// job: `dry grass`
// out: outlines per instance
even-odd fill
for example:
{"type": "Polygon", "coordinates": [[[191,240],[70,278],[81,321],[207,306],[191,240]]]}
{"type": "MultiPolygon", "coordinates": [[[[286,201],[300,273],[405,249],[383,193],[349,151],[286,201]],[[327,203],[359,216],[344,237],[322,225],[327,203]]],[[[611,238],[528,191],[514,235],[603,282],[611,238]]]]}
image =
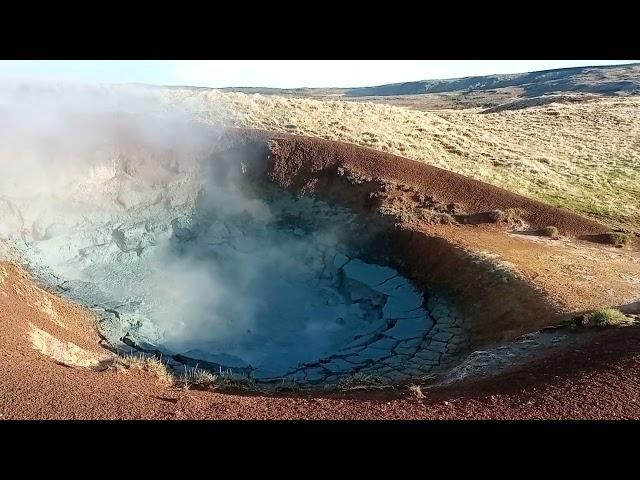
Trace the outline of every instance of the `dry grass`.
{"type": "Polygon", "coordinates": [[[409,389],[412,395],[413,395],[418,399],[422,399],[426,398],[426,397],[422,391],[420,385],[413,384],[415,385],[409,385],[409,389]]]}
{"type": "Polygon", "coordinates": [[[207,388],[224,391],[253,390],[258,390],[257,386],[252,379],[236,376],[227,370],[218,374],[214,374],[197,366],[189,368],[185,364],[183,372],[172,373],[165,363],[153,356],[147,356],[140,354],[127,354],[120,358],[120,365],[126,367],[148,372],[154,376],[165,386],[175,386],[187,389],[193,387],[202,389],[207,388]]]}
{"type": "Polygon", "coordinates": [[[223,372],[218,377],[216,384],[216,389],[224,391],[263,391],[253,379],[241,376],[234,375],[230,372],[223,372]]]}
{"type": "Polygon", "coordinates": [[[293,393],[300,392],[302,389],[301,385],[294,381],[288,380],[283,378],[281,382],[274,387],[274,391],[281,393],[293,393]]]}
{"type": "Polygon", "coordinates": [[[547,226],[539,230],[539,234],[543,236],[549,237],[554,239],[558,239],[560,236],[559,230],[554,226],[547,226]]]}
{"type": "Polygon", "coordinates": [[[603,235],[604,239],[607,243],[612,245],[616,247],[622,247],[626,245],[630,242],[630,238],[627,234],[619,232],[611,232],[603,235]]]}
{"type": "Polygon", "coordinates": [[[616,225],[633,227],[640,223],[640,98],[604,98],[596,101],[572,104],[555,104],[490,114],[480,114],[479,110],[419,111],[385,104],[318,100],[177,89],[163,91],[164,101],[184,106],[207,122],[308,135],[363,145],[404,156],[488,182],[515,192],[573,210],[616,225]]]}
{"type": "Polygon", "coordinates": [[[162,385],[171,386],[177,382],[175,378],[164,363],[155,357],[131,354],[121,356],[120,364],[126,367],[147,372],[156,377],[162,385]]]}
{"type": "Polygon", "coordinates": [[[477,252],[473,251],[467,251],[473,263],[480,266],[486,270],[489,274],[497,279],[501,283],[507,284],[516,279],[521,277],[521,273],[515,264],[505,260],[498,254],[485,251],[481,251],[477,252]]]}
{"type": "Polygon", "coordinates": [[[355,374],[341,378],[336,385],[336,389],[345,391],[360,390],[366,390],[383,389],[389,387],[388,382],[381,378],[374,375],[362,373],[355,373],[355,374]]]}
{"type": "Polygon", "coordinates": [[[175,383],[179,384],[186,388],[193,386],[202,388],[205,387],[215,386],[218,380],[218,376],[213,374],[207,370],[202,369],[197,366],[189,369],[185,365],[185,371],[177,378],[175,383]]]}

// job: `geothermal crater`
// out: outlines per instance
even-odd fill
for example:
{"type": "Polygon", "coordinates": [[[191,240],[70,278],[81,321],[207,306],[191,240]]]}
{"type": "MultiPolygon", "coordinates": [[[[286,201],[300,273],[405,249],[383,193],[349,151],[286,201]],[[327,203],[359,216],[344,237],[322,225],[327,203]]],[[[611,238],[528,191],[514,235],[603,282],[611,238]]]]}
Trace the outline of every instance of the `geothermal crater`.
{"type": "MultiPolygon", "coordinates": [[[[215,277],[210,296],[197,313],[203,322],[196,336],[188,318],[174,326],[164,345],[180,355],[178,359],[210,368],[241,372],[256,380],[291,380],[299,383],[329,381],[357,371],[377,371],[384,360],[399,366],[399,359],[413,355],[434,323],[428,315],[423,294],[393,268],[362,260],[358,255],[366,246],[352,246],[350,240],[357,238],[360,229],[355,214],[344,208],[336,207],[312,198],[297,198],[290,194],[272,189],[261,194],[260,212],[222,215],[214,207],[199,221],[186,220],[187,227],[173,221],[171,238],[177,269],[189,271],[193,267],[188,264],[197,258],[197,275],[207,274],[204,283],[215,277]],[[400,351],[405,357],[392,359],[400,351]]],[[[154,302],[161,304],[175,300],[166,297],[154,302]]],[[[184,304],[185,314],[192,314],[189,304],[184,304]]],[[[155,345],[163,344],[160,334],[155,345]]]]}
{"type": "Polygon", "coordinates": [[[341,377],[358,373],[371,374],[391,382],[425,374],[438,365],[443,354],[455,352],[466,341],[461,320],[444,302],[428,296],[391,266],[376,263],[374,251],[354,212],[310,197],[299,198],[274,187],[265,189],[249,201],[251,211],[217,207],[204,190],[196,205],[208,206],[174,218],[166,211],[164,217],[129,211],[126,220],[86,218],[69,231],[23,244],[29,258],[58,278],[65,293],[101,312],[101,329],[110,344],[123,349],[159,353],[177,370],[185,364],[268,382],[291,381],[302,385],[339,381],[341,377]]]}
{"type": "MultiPolygon", "coordinates": [[[[15,168],[0,178],[0,239],[9,240],[18,256],[42,284],[96,311],[104,346],[116,351],[154,355],[178,372],[192,366],[272,385],[290,382],[306,387],[329,386],[358,377],[391,384],[424,377],[449,378],[473,348],[509,341],[563,319],[571,305],[561,305],[528,279],[497,262],[483,249],[515,245],[525,253],[535,245],[510,236],[507,224],[478,227],[497,207],[515,209],[530,229],[552,224],[574,236],[602,233],[604,228],[593,221],[457,175],[369,149],[308,138],[246,130],[219,130],[208,126],[158,123],[127,116],[70,122],[81,143],[58,136],[46,142],[17,131],[4,155],[22,155],[15,168]],[[480,235],[480,246],[471,245],[480,235]]],[[[509,361],[517,354],[501,345],[499,357],[509,361]]]]}
{"type": "Polygon", "coordinates": [[[5,199],[6,209],[13,212],[20,232],[14,243],[34,274],[64,295],[93,308],[99,315],[101,332],[110,347],[122,352],[143,352],[162,357],[171,368],[197,367],[263,382],[290,381],[302,385],[332,384],[355,374],[371,375],[389,384],[427,374],[465,347],[468,336],[460,316],[444,298],[425,292],[397,270],[398,263],[388,253],[390,225],[368,211],[287,191],[267,174],[267,154],[248,148],[225,148],[220,137],[211,149],[167,154],[157,147],[115,147],[93,155],[93,162],[78,169],[62,196],[58,191],[45,208],[31,196],[5,199]]]}

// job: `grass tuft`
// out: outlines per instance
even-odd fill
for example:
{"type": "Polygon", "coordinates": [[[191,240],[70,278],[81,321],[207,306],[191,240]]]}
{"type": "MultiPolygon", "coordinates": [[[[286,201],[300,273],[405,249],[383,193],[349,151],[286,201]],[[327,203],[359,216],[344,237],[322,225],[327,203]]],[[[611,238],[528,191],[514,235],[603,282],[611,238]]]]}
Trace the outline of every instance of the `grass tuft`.
{"type": "Polygon", "coordinates": [[[337,390],[344,390],[348,391],[353,390],[364,390],[383,389],[388,387],[384,380],[379,377],[370,374],[360,373],[356,373],[354,374],[340,379],[336,385],[337,390]]]}
{"type": "Polygon", "coordinates": [[[426,397],[422,391],[420,385],[419,385],[414,384],[409,386],[409,389],[412,394],[418,399],[422,399],[426,398],[426,397]]]}
{"type": "Polygon", "coordinates": [[[177,381],[166,365],[159,359],[153,356],[145,356],[141,354],[137,355],[131,354],[126,354],[121,357],[120,364],[128,368],[136,369],[142,371],[148,372],[154,376],[163,384],[167,386],[172,386],[177,381]]]}
{"type": "Polygon", "coordinates": [[[218,376],[211,373],[210,371],[199,368],[197,365],[189,370],[185,365],[185,372],[178,377],[177,382],[185,388],[192,386],[203,388],[215,385],[218,379],[218,376]]]}
{"type": "Polygon", "coordinates": [[[627,319],[625,315],[617,309],[609,308],[602,308],[595,311],[589,315],[589,324],[597,326],[618,326],[627,323],[627,319]]]}

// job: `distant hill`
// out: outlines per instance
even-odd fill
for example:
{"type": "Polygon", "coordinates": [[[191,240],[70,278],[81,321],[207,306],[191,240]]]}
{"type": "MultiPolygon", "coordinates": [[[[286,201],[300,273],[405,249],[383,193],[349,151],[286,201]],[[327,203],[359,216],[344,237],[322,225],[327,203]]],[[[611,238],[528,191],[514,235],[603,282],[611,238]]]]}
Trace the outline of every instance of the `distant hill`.
{"type": "Polygon", "coordinates": [[[466,90],[471,91],[479,91],[515,87],[523,89],[523,97],[533,97],[551,93],[568,92],[577,92],[603,94],[615,94],[623,92],[640,93],[640,64],[635,64],[593,67],[577,67],[516,74],[480,76],[440,80],[426,80],[348,89],[344,91],[344,95],[353,97],[411,95],[434,93],[446,93],[466,90]]]}
{"type": "Polygon", "coordinates": [[[613,94],[623,92],[640,93],[640,63],[633,64],[589,67],[576,67],[514,74],[494,75],[432,80],[424,80],[357,88],[295,88],[287,89],[263,87],[231,87],[218,89],[227,92],[240,92],[248,94],[310,96],[342,96],[351,97],[416,95],[434,93],[445,93],[465,91],[483,91],[511,87],[522,88],[526,97],[540,96],[548,93],[571,92],[578,92],[602,94],[613,94]]]}
{"type": "Polygon", "coordinates": [[[288,89],[253,87],[234,87],[219,89],[225,92],[238,92],[249,94],[287,96],[333,100],[363,101],[392,104],[421,110],[444,109],[479,108],[493,109],[522,108],[532,105],[553,101],[548,95],[565,98],[567,94],[580,94],[584,96],[569,101],[586,101],[591,96],[631,95],[640,94],[640,63],[622,65],[566,68],[517,74],[494,75],[435,80],[424,80],[358,88],[302,88],[288,89]],[[545,96],[545,101],[520,101],[545,96]]]}

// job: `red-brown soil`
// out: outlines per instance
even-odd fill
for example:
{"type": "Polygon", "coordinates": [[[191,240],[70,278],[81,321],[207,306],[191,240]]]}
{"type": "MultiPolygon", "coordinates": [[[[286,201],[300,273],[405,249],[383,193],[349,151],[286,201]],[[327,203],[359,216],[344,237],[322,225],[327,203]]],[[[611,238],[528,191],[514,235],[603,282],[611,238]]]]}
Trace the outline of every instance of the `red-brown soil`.
{"type": "Polygon", "coordinates": [[[270,173],[271,178],[283,187],[302,192],[313,192],[318,181],[329,173],[334,173],[339,166],[364,178],[370,178],[377,182],[400,186],[432,197],[442,204],[461,203],[469,214],[486,212],[496,209],[518,208],[524,211],[522,218],[532,225],[541,226],[553,225],[567,234],[574,236],[602,233],[608,231],[606,226],[563,209],[559,209],[488,184],[474,180],[459,174],[376,150],[345,143],[278,133],[250,132],[241,132],[256,141],[267,141],[272,163],[270,173]]]}

